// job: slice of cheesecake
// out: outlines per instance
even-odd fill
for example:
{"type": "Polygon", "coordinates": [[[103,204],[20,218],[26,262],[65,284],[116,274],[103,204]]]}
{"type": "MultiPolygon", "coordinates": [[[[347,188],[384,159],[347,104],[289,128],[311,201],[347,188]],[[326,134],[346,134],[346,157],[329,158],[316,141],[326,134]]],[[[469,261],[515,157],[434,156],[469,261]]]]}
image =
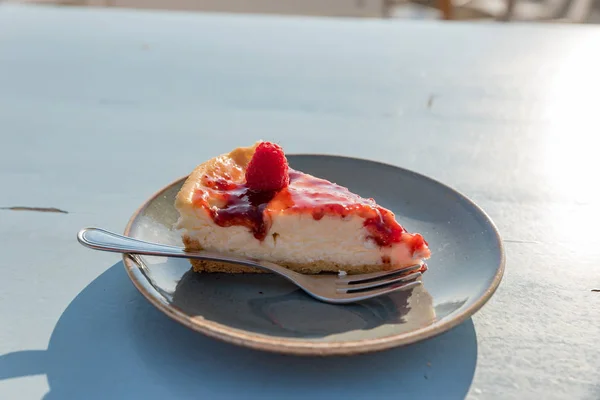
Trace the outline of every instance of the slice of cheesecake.
{"type": "MultiPolygon", "coordinates": [[[[281,147],[268,142],[258,142],[254,146],[238,148],[229,153],[211,159],[198,166],[187,178],[176,199],[175,206],[181,215],[176,227],[182,230],[183,242],[187,250],[205,250],[229,253],[267,260],[301,273],[344,272],[349,274],[366,273],[399,268],[420,263],[431,255],[428,245],[421,235],[409,233],[397,222],[392,212],[377,205],[373,199],[365,199],[334,183],[289,168],[281,147]]],[[[194,272],[263,272],[257,269],[219,262],[191,260],[194,272]]]]}

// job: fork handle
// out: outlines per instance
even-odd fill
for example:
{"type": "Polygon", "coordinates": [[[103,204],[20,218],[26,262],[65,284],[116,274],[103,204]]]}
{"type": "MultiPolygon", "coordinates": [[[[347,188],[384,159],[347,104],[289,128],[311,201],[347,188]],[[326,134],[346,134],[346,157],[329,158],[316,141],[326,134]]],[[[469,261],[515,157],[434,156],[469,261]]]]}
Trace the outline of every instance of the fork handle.
{"type": "Polygon", "coordinates": [[[120,253],[126,253],[142,255],[160,256],[228,262],[258,268],[266,271],[278,273],[290,279],[296,278],[298,274],[276,264],[265,261],[214,252],[202,251],[187,251],[180,247],[148,242],[136,239],[98,228],[83,228],[77,235],[78,241],[85,246],[97,250],[120,253]]]}
{"type": "Polygon", "coordinates": [[[90,248],[97,250],[121,253],[128,253],[144,255],[153,255],[162,256],[181,257],[185,254],[185,250],[178,247],[154,243],[147,242],[121,235],[98,228],[85,228],[80,231],[77,236],[80,243],[90,248]]]}

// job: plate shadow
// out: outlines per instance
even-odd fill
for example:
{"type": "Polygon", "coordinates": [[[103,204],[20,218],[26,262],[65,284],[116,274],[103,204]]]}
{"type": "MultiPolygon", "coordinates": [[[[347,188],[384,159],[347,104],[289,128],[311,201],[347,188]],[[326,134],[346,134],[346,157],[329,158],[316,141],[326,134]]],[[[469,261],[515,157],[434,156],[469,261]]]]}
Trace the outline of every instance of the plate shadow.
{"type": "Polygon", "coordinates": [[[29,375],[46,374],[50,388],[45,400],[72,398],[101,399],[141,398],[148,399],[181,398],[287,398],[396,398],[400,396],[412,399],[463,399],[469,390],[477,363],[477,336],[471,319],[440,336],[415,344],[382,352],[349,357],[296,357],[260,352],[219,342],[192,331],[165,316],[146,301],[127,278],[123,264],[119,262],[108,269],[84,289],[70,304],[57,322],[47,350],[32,350],[0,355],[0,380],[29,375]]]}

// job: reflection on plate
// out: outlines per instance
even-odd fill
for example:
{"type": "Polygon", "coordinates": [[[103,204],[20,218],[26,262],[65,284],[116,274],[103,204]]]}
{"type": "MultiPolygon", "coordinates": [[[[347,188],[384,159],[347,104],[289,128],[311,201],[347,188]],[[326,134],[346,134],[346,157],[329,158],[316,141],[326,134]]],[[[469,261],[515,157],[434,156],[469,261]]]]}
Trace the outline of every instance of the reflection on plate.
{"type": "Polygon", "coordinates": [[[229,326],[275,337],[306,338],[331,341],[352,337],[358,331],[364,331],[363,335],[370,336],[389,325],[403,324],[406,329],[429,325],[435,318],[431,297],[421,285],[415,289],[344,306],[334,305],[316,301],[292,284],[275,275],[245,275],[240,276],[225,274],[203,275],[189,271],[183,276],[174,293],[173,304],[192,317],[199,316],[206,319],[223,322],[225,318],[229,326]],[[223,288],[236,294],[235,301],[223,301],[223,288]]]}
{"type": "MultiPolygon", "coordinates": [[[[204,274],[192,273],[188,260],[133,256],[124,256],[127,272],[136,286],[149,301],[172,318],[195,330],[232,343],[265,350],[294,354],[352,354],[378,350],[422,340],[445,331],[463,321],[479,309],[491,296],[501,280],[504,264],[504,256],[498,232],[484,212],[459,193],[437,182],[406,170],[374,162],[343,157],[294,155],[287,157],[292,167],[336,182],[365,197],[374,197],[381,205],[394,211],[402,224],[412,231],[422,232],[430,244],[432,256],[423,279],[423,285],[412,290],[349,305],[331,305],[314,300],[292,284],[277,276],[266,274],[252,275],[204,274]]],[[[174,198],[184,180],[179,180],[157,193],[135,213],[124,233],[133,237],[162,243],[179,245],[179,234],[171,229],[178,216],[173,206],[174,198]]]]}

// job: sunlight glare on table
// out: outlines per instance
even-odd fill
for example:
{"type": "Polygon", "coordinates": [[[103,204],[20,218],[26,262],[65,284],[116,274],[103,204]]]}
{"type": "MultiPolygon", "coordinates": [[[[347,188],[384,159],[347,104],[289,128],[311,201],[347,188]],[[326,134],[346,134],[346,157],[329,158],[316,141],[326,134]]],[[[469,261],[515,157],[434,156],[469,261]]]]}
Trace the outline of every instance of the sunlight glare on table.
{"type": "Polygon", "coordinates": [[[595,221],[600,221],[600,186],[597,182],[597,174],[600,169],[600,157],[598,153],[598,137],[600,112],[597,108],[600,88],[597,80],[590,80],[590,76],[595,76],[600,70],[600,54],[597,50],[597,41],[590,38],[570,47],[557,72],[549,83],[543,99],[543,110],[544,120],[549,122],[545,125],[545,131],[541,137],[541,158],[543,174],[550,192],[557,198],[565,201],[562,206],[553,208],[551,218],[558,235],[567,241],[580,241],[582,237],[593,237],[597,228],[595,221]]]}

